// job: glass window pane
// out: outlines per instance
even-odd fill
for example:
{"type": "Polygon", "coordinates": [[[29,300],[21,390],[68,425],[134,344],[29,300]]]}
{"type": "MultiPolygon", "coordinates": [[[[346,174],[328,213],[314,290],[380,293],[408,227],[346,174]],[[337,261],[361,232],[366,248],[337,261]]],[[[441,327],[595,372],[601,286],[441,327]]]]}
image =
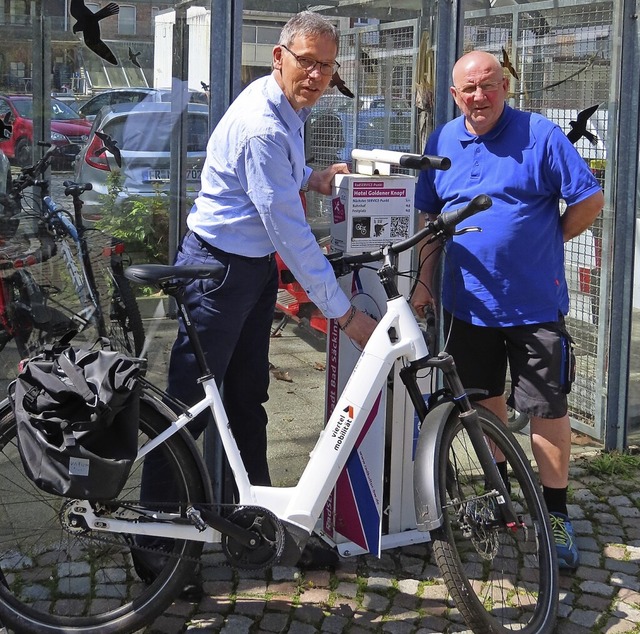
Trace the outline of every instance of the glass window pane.
{"type": "Polygon", "coordinates": [[[132,6],[120,5],[120,9],[118,15],[118,33],[122,35],[136,34],[136,8],[132,6]]]}

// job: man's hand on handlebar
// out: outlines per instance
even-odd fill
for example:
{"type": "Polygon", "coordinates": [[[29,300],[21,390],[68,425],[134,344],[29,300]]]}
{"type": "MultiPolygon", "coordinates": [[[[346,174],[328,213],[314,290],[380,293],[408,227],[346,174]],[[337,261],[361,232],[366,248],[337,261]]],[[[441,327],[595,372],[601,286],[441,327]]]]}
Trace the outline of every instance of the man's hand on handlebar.
{"type": "Polygon", "coordinates": [[[365,346],[377,324],[375,320],[365,313],[356,309],[352,317],[352,309],[350,308],[345,314],[338,319],[338,323],[348,337],[362,348],[365,346]]]}
{"type": "Polygon", "coordinates": [[[435,300],[427,287],[423,284],[417,284],[411,297],[411,305],[418,317],[425,318],[425,313],[430,311],[435,312],[437,307],[435,300]]]}

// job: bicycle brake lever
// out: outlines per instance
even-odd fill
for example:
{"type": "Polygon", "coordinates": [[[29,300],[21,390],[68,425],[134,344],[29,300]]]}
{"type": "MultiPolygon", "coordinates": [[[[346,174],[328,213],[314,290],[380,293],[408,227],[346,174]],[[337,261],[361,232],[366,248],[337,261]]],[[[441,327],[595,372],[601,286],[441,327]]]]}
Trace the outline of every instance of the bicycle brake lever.
{"type": "Polygon", "coordinates": [[[471,227],[466,227],[457,231],[453,232],[453,235],[459,236],[460,235],[471,232],[482,232],[482,228],[475,226],[471,227]]]}

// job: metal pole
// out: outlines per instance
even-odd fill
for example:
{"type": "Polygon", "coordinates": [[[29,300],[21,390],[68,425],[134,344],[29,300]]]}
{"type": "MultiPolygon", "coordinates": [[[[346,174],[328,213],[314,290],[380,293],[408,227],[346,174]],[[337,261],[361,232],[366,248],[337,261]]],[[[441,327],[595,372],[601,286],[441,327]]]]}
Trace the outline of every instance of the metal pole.
{"type": "Polygon", "coordinates": [[[458,0],[452,0],[448,2],[437,2],[435,12],[435,35],[434,40],[436,52],[436,66],[434,112],[434,126],[436,127],[452,119],[455,114],[455,105],[448,90],[451,84],[451,74],[454,64],[462,50],[463,40],[463,15],[461,4],[458,0]]]}
{"type": "Polygon", "coordinates": [[[211,131],[217,125],[231,103],[239,93],[241,88],[242,28],[243,0],[211,0],[209,84],[210,88],[210,123],[211,131]]]}
{"type": "MultiPolygon", "coordinates": [[[[210,41],[210,69],[209,76],[210,98],[210,130],[214,128],[220,120],[235,97],[239,94],[241,85],[242,29],[243,0],[211,0],[210,41]]],[[[210,424],[205,430],[204,439],[204,457],[212,482],[214,499],[224,503],[231,502],[233,497],[233,481],[219,436],[214,426],[210,424]]]]}
{"type": "Polygon", "coordinates": [[[614,351],[609,357],[608,380],[608,394],[605,423],[605,450],[623,450],[626,446],[626,430],[628,418],[629,379],[632,314],[633,270],[636,218],[636,211],[638,207],[638,149],[640,141],[640,86],[637,80],[637,70],[640,59],[639,27],[636,0],[623,0],[617,13],[615,41],[619,42],[614,59],[619,59],[619,64],[611,68],[619,67],[620,71],[616,89],[612,94],[616,100],[610,103],[610,118],[617,110],[618,122],[608,129],[615,131],[613,160],[608,163],[616,168],[613,177],[613,196],[608,196],[614,210],[613,243],[615,247],[611,256],[612,272],[609,350],[614,351]]]}
{"type": "Polygon", "coordinates": [[[31,71],[33,103],[33,137],[32,162],[43,153],[43,148],[38,148],[37,143],[50,141],[51,106],[51,49],[50,20],[44,16],[44,0],[36,0],[35,9],[32,21],[33,32],[32,47],[32,67],[31,71]]]}
{"type": "Polygon", "coordinates": [[[186,155],[189,93],[187,84],[189,59],[189,36],[187,18],[187,7],[176,8],[175,22],[173,30],[173,49],[171,111],[172,130],[171,141],[170,176],[169,243],[169,262],[173,262],[182,236],[185,230],[186,214],[186,155]]]}

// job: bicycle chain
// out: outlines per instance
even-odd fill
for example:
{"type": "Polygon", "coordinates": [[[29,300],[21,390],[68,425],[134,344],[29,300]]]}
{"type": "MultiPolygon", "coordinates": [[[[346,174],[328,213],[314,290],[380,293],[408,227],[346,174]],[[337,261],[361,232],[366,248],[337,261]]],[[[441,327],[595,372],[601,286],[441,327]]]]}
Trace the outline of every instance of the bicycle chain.
{"type": "MultiPolygon", "coordinates": [[[[59,517],[64,530],[70,534],[84,542],[96,542],[104,543],[114,546],[123,547],[123,541],[107,537],[111,533],[90,528],[86,526],[82,528],[71,526],[65,521],[64,514],[65,509],[77,503],[72,500],[67,500],[63,505],[59,513],[59,517]]],[[[131,543],[125,538],[126,545],[137,550],[149,552],[196,563],[200,562],[200,557],[193,557],[185,555],[177,555],[154,547],[131,543]]],[[[254,509],[262,513],[267,512],[265,508],[248,505],[207,503],[198,503],[198,509],[209,510],[217,509],[219,511],[232,509],[228,515],[240,509],[247,510],[254,509]]],[[[147,516],[133,507],[137,505],[143,506],[140,500],[127,500],[126,504],[119,504],[116,513],[123,509],[140,514],[140,520],[133,523],[145,523],[147,516]]],[[[238,567],[227,559],[223,563],[219,563],[214,567],[221,568],[230,568],[234,569],[238,567]]],[[[160,510],[164,507],[176,507],[168,503],[154,503],[154,506],[160,510]]],[[[264,566],[251,568],[252,571],[270,569],[274,564],[269,564],[264,566]]],[[[93,508],[97,517],[106,517],[99,508],[93,508]]],[[[115,518],[113,510],[106,510],[110,517],[115,518]]],[[[195,525],[185,518],[184,524],[195,525]]],[[[151,517],[150,521],[157,522],[164,522],[151,517]]],[[[172,524],[174,520],[168,520],[164,523],[172,524]]],[[[126,535],[123,533],[114,533],[120,536],[126,535]]],[[[110,507],[107,502],[104,507],[110,507]]],[[[220,549],[224,554],[224,548],[220,549]]],[[[206,544],[211,542],[202,542],[206,544]]]]}

